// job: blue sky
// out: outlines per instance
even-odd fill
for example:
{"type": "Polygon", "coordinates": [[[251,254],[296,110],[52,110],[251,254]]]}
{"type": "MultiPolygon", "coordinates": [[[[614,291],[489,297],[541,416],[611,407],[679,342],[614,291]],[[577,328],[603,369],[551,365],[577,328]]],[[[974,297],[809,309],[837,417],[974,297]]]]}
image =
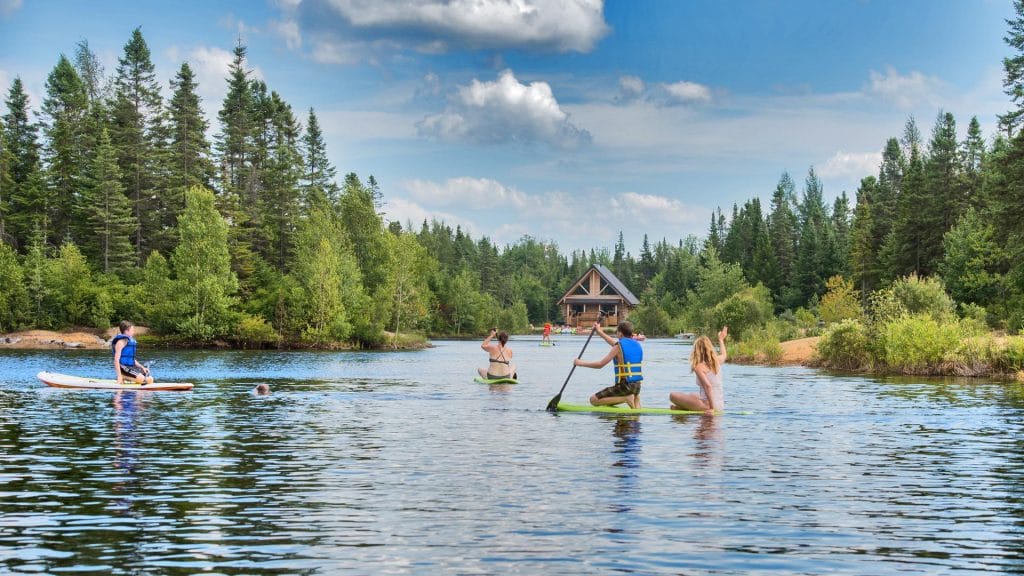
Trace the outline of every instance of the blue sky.
{"type": "Polygon", "coordinates": [[[525,234],[557,242],[564,249],[612,246],[620,229],[634,254],[646,232],[653,240],[705,234],[711,211],[758,195],[766,201],[783,170],[788,170],[801,186],[809,165],[819,171],[829,200],[845,190],[852,196],[861,177],[876,172],[881,147],[914,114],[926,139],[939,110],[954,112],[962,135],[971,116],[977,115],[988,136],[1009,104],[1001,89],[1004,21],[1013,14],[1010,1],[835,1],[475,0],[305,0],[198,2],[32,1],[0,0],[0,90],[20,75],[38,107],[47,75],[61,52],[72,54],[78,41],[86,38],[111,73],[133,28],[140,25],[164,85],[185,59],[197,71],[207,114],[214,119],[225,90],[224,76],[238,36],[249,46],[250,67],[302,115],[314,107],[326,132],[330,156],[341,173],[373,174],[382,185],[388,218],[405,222],[437,217],[506,244],[525,234]]]}

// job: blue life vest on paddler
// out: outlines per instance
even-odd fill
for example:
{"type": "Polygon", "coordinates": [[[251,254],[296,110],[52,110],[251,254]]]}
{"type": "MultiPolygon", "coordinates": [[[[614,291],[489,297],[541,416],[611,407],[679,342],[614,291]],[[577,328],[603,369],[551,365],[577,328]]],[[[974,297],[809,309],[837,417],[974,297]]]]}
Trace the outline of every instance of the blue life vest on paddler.
{"type": "Polygon", "coordinates": [[[134,366],[136,361],[135,359],[136,345],[137,343],[135,339],[123,334],[117,334],[111,341],[112,352],[113,350],[116,354],[116,345],[121,340],[128,340],[121,351],[120,364],[124,366],[134,366]]]}
{"type": "Polygon", "coordinates": [[[623,360],[620,362],[617,357],[615,361],[615,383],[620,382],[623,378],[627,382],[638,382],[643,380],[641,369],[641,364],[643,357],[643,348],[639,342],[631,338],[619,338],[618,343],[622,351],[623,360]]]}

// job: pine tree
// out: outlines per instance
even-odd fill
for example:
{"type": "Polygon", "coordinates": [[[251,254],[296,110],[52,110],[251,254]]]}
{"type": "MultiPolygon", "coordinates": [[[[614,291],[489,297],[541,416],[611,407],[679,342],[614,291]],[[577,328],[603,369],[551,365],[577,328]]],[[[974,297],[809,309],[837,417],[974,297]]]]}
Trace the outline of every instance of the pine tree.
{"type": "Polygon", "coordinates": [[[14,167],[14,157],[5,140],[5,131],[0,127],[0,244],[7,243],[14,245],[14,238],[9,233],[8,219],[11,211],[11,197],[15,187],[12,171],[14,167]]]}
{"type": "Polygon", "coordinates": [[[301,215],[301,194],[299,183],[303,171],[301,155],[298,148],[300,127],[289,105],[283,101],[277,93],[273,91],[268,102],[269,109],[268,156],[259,177],[261,184],[259,199],[260,211],[258,215],[267,243],[263,258],[276,266],[279,271],[283,271],[294,241],[296,225],[301,215]]]}
{"type": "Polygon", "coordinates": [[[983,176],[985,168],[986,146],[977,117],[971,119],[965,140],[961,143],[960,154],[961,194],[963,201],[967,207],[981,208],[983,201],[981,196],[982,192],[983,176]]]}
{"type": "Polygon", "coordinates": [[[1014,51],[1013,55],[1003,58],[1004,77],[1003,81],[1004,91],[1011,98],[1015,105],[1014,109],[999,117],[1000,125],[1005,132],[1008,138],[1014,137],[1021,122],[1021,117],[1024,113],[1024,0],[1013,0],[1015,17],[1006,21],[1009,28],[1004,40],[1014,51]]]}
{"type": "Polygon", "coordinates": [[[306,206],[312,206],[324,203],[334,205],[338,202],[339,188],[336,182],[336,170],[327,157],[326,145],[315,111],[310,107],[305,134],[302,139],[302,148],[304,169],[301,184],[303,192],[303,201],[306,206]]]}
{"type": "Polygon", "coordinates": [[[784,171],[772,195],[771,212],[768,217],[768,235],[778,268],[776,279],[773,284],[766,284],[772,292],[774,301],[783,306],[793,305],[793,299],[789,296],[794,276],[798,231],[798,225],[794,210],[795,186],[789,174],[784,171]]]}
{"type": "Polygon", "coordinates": [[[69,60],[62,54],[57,64],[48,77],[46,85],[47,95],[43,102],[42,109],[45,120],[44,131],[46,142],[45,153],[51,199],[48,203],[51,224],[50,231],[52,242],[57,243],[66,238],[73,237],[72,228],[75,207],[81,202],[80,195],[87,166],[87,159],[84,155],[88,112],[88,97],[85,86],[69,60]]]}
{"type": "Polygon", "coordinates": [[[902,145],[908,150],[901,191],[897,199],[896,215],[893,224],[893,228],[887,237],[882,251],[886,260],[884,265],[886,272],[882,280],[891,280],[912,274],[923,275],[926,263],[925,247],[923,243],[927,235],[925,228],[929,225],[925,209],[929,202],[925,186],[924,163],[920,148],[920,137],[912,117],[907,123],[902,145]]]}
{"type": "Polygon", "coordinates": [[[831,222],[835,238],[835,247],[832,272],[847,276],[849,275],[848,266],[851,244],[850,232],[851,224],[851,218],[849,200],[845,190],[836,199],[832,207],[831,222]]]}
{"type": "Polygon", "coordinates": [[[188,63],[184,62],[170,84],[172,95],[168,103],[168,113],[170,125],[170,171],[168,195],[168,220],[162,224],[170,229],[175,226],[176,216],[184,208],[184,191],[193,186],[209,187],[213,180],[215,172],[210,156],[210,144],[206,136],[208,123],[203,114],[200,97],[196,92],[197,85],[194,74],[188,63]]]}
{"type": "Polygon", "coordinates": [[[927,202],[916,207],[927,217],[922,227],[922,267],[918,274],[929,275],[934,273],[942,256],[942,237],[957,221],[967,207],[961,183],[960,166],[955,120],[952,113],[940,113],[933,130],[933,135],[929,145],[929,153],[923,168],[923,181],[925,193],[921,198],[927,202]]]}
{"type": "Polygon", "coordinates": [[[6,146],[10,153],[11,163],[10,175],[13,185],[10,194],[10,233],[17,247],[26,247],[33,232],[37,227],[45,237],[48,232],[49,221],[46,191],[41,170],[39,145],[37,141],[37,125],[29,120],[29,100],[19,76],[12,83],[6,100],[7,112],[3,117],[6,146]]]}
{"type": "Polygon", "coordinates": [[[363,276],[366,292],[373,294],[385,281],[388,274],[387,266],[389,249],[381,220],[374,208],[372,197],[355,173],[351,173],[346,176],[340,202],[340,211],[344,228],[348,234],[363,276]]]}
{"type": "Polygon", "coordinates": [[[104,67],[97,56],[92,50],[87,40],[83,39],[78,42],[76,46],[74,66],[84,85],[90,103],[101,102],[106,99],[109,89],[104,67]]]}
{"type": "Polygon", "coordinates": [[[138,223],[134,240],[137,261],[140,266],[151,249],[166,249],[173,240],[162,224],[167,220],[166,211],[171,209],[164,198],[167,183],[160,178],[166,173],[167,132],[162,99],[149,49],[138,27],[125,47],[116,72],[110,138],[118,152],[119,162],[127,195],[132,201],[134,217],[138,223]]]}
{"type": "Polygon", "coordinates": [[[849,252],[849,269],[854,282],[858,285],[862,298],[866,298],[870,292],[877,288],[881,274],[879,258],[879,252],[882,240],[875,237],[874,207],[873,198],[879,184],[875,177],[870,176],[862,179],[856,195],[857,202],[850,231],[849,252]]]}
{"type": "Polygon", "coordinates": [[[223,193],[240,204],[240,200],[246,188],[254,128],[253,114],[253,95],[249,80],[250,73],[246,67],[246,47],[239,41],[234,50],[234,58],[229,72],[228,83],[228,90],[218,115],[221,127],[216,146],[223,172],[221,189],[223,193]]]}
{"type": "Polygon", "coordinates": [[[80,209],[89,225],[90,232],[87,246],[91,255],[104,273],[123,270],[133,263],[135,254],[131,241],[131,236],[138,226],[131,212],[131,205],[125,196],[120,173],[116,160],[116,153],[110,141],[107,131],[103,130],[100,136],[98,150],[88,175],[88,192],[80,209]]]}

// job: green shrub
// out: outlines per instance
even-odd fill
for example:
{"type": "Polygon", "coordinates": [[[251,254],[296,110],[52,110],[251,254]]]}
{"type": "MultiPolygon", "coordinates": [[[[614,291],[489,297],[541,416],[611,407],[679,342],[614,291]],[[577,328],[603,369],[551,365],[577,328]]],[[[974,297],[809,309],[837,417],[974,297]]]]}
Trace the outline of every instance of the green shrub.
{"type": "Polygon", "coordinates": [[[735,362],[750,362],[776,364],[781,361],[783,353],[778,336],[774,328],[770,325],[749,330],[744,338],[731,346],[730,355],[735,362]]]}
{"type": "Polygon", "coordinates": [[[257,316],[245,315],[237,325],[236,330],[235,339],[241,344],[243,348],[254,347],[262,347],[268,345],[277,345],[281,340],[280,335],[261,317],[257,316]]]}
{"type": "Polygon", "coordinates": [[[651,299],[645,299],[643,303],[636,307],[630,315],[630,319],[634,322],[636,331],[651,336],[665,336],[671,334],[670,329],[671,318],[668,313],[656,302],[651,299]]]}
{"type": "Polygon", "coordinates": [[[992,373],[994,366],[997,362],[1000,350],[992,336],[986,335],[969,336],[961,338],[956,347],[945,355],[943,366],[944,373],[960,376],[978,376],[992,373]]]}
{"type": "Polygon", "coordinates": [[[946,292],[941,280],[933,277],[919,278],[915,273],[893,283],[891,288],[896,298],[911,315],[917,315],[926,314],[937,320],[942,321],[947,319],[953,315],[955,308],[954,302],[946,292]]]}
{"type": "Polygon", "coordinates": [[[960,327],[956,323],[940,322],[928,315],[905,316],[892,320],[880,327],[878,338],[878,343],[882,359],[890,371],[908,374],[939,374],[943,372],[942,365],[948,353],[956,350],[962,335],[960,327]]]}
{"type": "Polygon", "coordinates": [[[822,298],[819,306],[819,310],[822,321],[829,324],[848,319],[859,319],[863,314],[863,310],[860,304],[860,293],[854,287],[852,281],[847,280],[840,276],[832,276],[826,283],[827,292],[822,298]]]}
{"type": "Polygon", "coordinates": [[[709,324],[706,328],[712,332],[723,326],[729,326],[730,332],[737,340],[742,340],[746,332],[763,326],[772,317],[773,309],[769,290],[762,285],[751,288],[746,288],[728,297],[712,308],[708,316],[709,324]]]}
{"type": "Polygon", "coordinates": [[[825,331],[818,343],[818,353],[824,365],[828,367],[844,370],[857,370],[869,368],[872,364],[871,341],[867,328],[857,319],[847,319],[833,325],[825,331]]]}
{"type": "Polygon", "coordinates": [[[999,370],[1008,373],[1024,370],[1024,337],[1010,337],[1007,340],[1004,348],[1000,351],[996,364],[999,370]]]}
{"type": "Polygon", "coordinates": [[[814,313],[800,306],[795,312],[794,315],[797,327],[804,332],[805,335],[816,329],[818,320],[814,313]]]}

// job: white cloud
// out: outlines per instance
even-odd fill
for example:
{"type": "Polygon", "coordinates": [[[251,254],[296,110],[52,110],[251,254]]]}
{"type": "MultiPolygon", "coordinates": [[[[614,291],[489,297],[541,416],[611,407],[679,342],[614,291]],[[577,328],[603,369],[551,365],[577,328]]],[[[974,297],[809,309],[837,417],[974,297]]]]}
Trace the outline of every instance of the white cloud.
{"type": "Polygon", "coordinates": [[[824,178],[860,178],[877,173],[882,157],[881,152],[869,152],[855,153],[838,151],[818,169],[818,174],[824,178]]]}
{"type": "Polygon", "coordinates": [[[339,42],[389,40],[395,48],[409,48],[435,53],[453,48],[486,49],[521,49],[563,52],[589,52],[609,30],[603,16],[603,0],[567,0],[554,2],[545,0],[308,0],[304,2],[280,2],[279,6],[287,19],[296,19],[304,33],[315,35],[328,43],[324,46],[337,46],[339,42]]]}
{"type": "Polygon", "coordinates": [[[411,180],[404,183],[405,188],[413,198],[421,202],[442,206],[458,206],[463,208],[491,210],[495,209],[522,208],[531,202],[525,194],[514,188],[506,186],[495,180],[484,178],[458,177],[439,183],[422,180],[411,180]]]}
{"type": "MultiPolygon", "coordinates": [[[[198,46],[184,52],[177,47],[171,47],[167,52],[167,56],[171,61],[176,63],[175,68],[179,66],[181,61],[187,61],[195,74],[197,85],[197,92],[204,98],[204,108],[213,109],[219,108],[220,102],[227,93],[227,80],[234,57],[232,52],[219,47],[211,46],[198,46]]],[[[251,79],[263,79],[263,74],[260,68],[249,65],[251,79]]]]}
{"type": "Polygon", "coordinates": [[[461,226],[464,231],[474,234],[477,226],[469,221],[451,213],[427,208],[415,202],[400,198],[387,199],[384,207],[385,219],[389,221],[397,221],[403,225],[411,222],[415,228],[425,221],[430,222],[434,220],[442,221],[451,226],[461,226]]]}
{"type": "Polygon", "coordinates": [[[21,8],[23,4],[23,0],[0,0],[0,17],[9,17],[16,11],[21,8]]]}
{"type": "Polygon", "coordinates": [[[691,224],[705,217],[705,210],[687,205],[676,199],[658,195],[647,194],[632,192],[625,192],[609,200],[615,211],[626,219],[645,223],[654,221],[666,224],[691,224]]]}
{"type": "Polygon", "coordinates": [[[909,109],[922,104],[934,104],[943,85],[942,81],[935,77],[925,75],[918,71],[912,71],[904,76],[891,66],[887,66],[884,74],[871,70],[868,84],[864,90],[868,95],[878,97],[891,102],[903,109],[909,109]]]}
{"type": "Polygon", "coordinates": [[[541,81],[523,84],[518,81],[511,70],[503,70],[495,82],[484,82],[474,79],[470,85],[461,87],[451,99],[450,105],[444,112],[426,117],[417,125],[421,135],[435,138],[484,144],[513,143],[527,144],[542,142],[563,148],[575,148],[590,141],[590,134],[573,123],[554,97],[550,85],[541,81]]]}
{"type": "Polygon", "coordinates": [[[662,84],[661,86],[667,95],[670,102],[677,103],[706,102],[711,100],[711,91],[707,86],[693,82],[687,81],[680,81],[670,84],[662,84]]]}
{"type": "Polygon", "coordinates": [[[302,37],[300,28],[297,21],[293,19],[286,19],[278,21],[272,21],[271,26],[272,30],[284,39],[289,50],[297,50],[301,48],[302,44],[302,37]]]}
{"type": "Polygon", "coordinates": [[[645,82],[638,76],[627,75],[619,78],[619,82],[620,96],[622,100],[628,101],[642,96],[646,88],[645,82]]]}

